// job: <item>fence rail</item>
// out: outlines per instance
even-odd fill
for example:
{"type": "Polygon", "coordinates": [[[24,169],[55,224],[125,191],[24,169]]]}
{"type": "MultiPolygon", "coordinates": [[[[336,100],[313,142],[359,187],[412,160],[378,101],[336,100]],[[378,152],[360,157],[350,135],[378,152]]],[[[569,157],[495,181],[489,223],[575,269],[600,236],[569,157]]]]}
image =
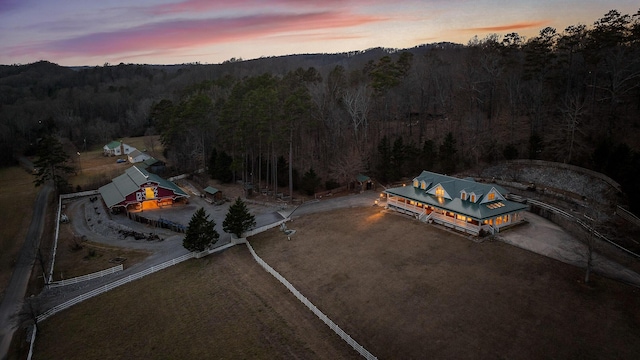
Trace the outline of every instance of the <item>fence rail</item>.
{"type": "Polygon", "coordinates": [[[640,254],[637,254],[632,251],[627,249],[612,241],[582,220],[577,218],[571,214],[545,203],[531,199],[528,199],[527,202],[531,205],[536,206],[551,212],[559,215],[571,221],[574,221],[588,232],[592,234],[596,237],[604,241],[630,255],[636,258],[640,259],[640,254]]]}
{"type": "Polygon", "coordinates": [[[50,282],[48,286],[51,287],[56,287],[65,286],[82,282],[105,276],[123,270],[123,265],[122,264],[100,271],[68,279],[50,282]]]}
{"type": "Polygon", "coordinates": [[[37,317],[37,322],[43,321],[53,315],[72,306],[88,299],[96,296],[125,284],[166,268],[177,264],[194,257],[196,253],[189,253],[179,257],[141,271],[100,287],[55,306],[37,317]]]}
{"type": "Polygon", "coordinates": [[[289,220],[290,219],[285,219],[269,224],[261,227],[249,230],[247,232],[243,233],[243,237],[247,237],[252,236],[270,229],[280,225],[285,222],[289,220]]]}
{"type": "Polygon", "coordinates": [[[304,296],[288,281],[282,276],[259,257],[248,241],[247,246],[255,261],[280,282],[300,301],[316,315],[321,320],[342,339],[361,355],[365,358],[372,360],[377,358],[356,341],[323,313],[312,303],[304,296]]]}
{"type": "Polygon", "coordinates": [[[640,218],[639,218],[629,211],[625,209],[618,205],[616,209],[616,214],[626,220],[630,222],[639,227],[640,227],[640,218]]]}

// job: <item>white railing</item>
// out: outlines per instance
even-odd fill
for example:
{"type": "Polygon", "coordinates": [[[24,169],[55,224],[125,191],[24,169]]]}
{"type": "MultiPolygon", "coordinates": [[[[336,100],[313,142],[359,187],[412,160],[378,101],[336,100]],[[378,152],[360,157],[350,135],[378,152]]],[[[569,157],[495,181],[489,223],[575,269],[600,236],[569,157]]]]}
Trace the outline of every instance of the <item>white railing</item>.
{"type": "Polygon", "coordinates": [[[179,263],[194,257],[196,253],[189,253],[179,257],[165,262],[134,274],[125,277],[121,279],[100,287],[76,297],[54,307],[41,314],[37,318],[37,322],[40,322],[59,312],[79,303],[125,284],[179,263]]]}
{"type": "Polygon", "coordinates": [[[640,227],[640,218],[639,218],[629,211],[625,209],[618,205],[616,209],[616,214],[626,220],[634,224],[639,227],[640,227]]]}
{"type": "Polygon", "coordinates": [[[391,199],[388,199],[387,204],[387,206],[393,206],[400,209],[412,212],[412,213],[419,214],[426,210],[425,209],[414,205],[407,204],[403,202],[391,199]]]}
{"type": "Polygon", "coordinates": [[[105,276],[123,270],[123,265],[121,264],[116,266],[100,271],[68,279],[56,281],[49,282],[48,287],[56,287],[65,286],[82,282],[105,276]]]}
{"type": "Polygon", "coordinates": [[[242,234],[244,238],[252,236],[270,229],[280,225],[285,222],[289,220],[289,218],[284,219],[261,227],[249,230],[246,232],[242,234]]]}
{"type": "Polygon", "coordinates": [[[249,242],[246,242],[247,246],[255,261],[287,288],[292,294],[308,308],[321,320],[348,344],[362,356],[367,359],[378,359],[356,341],[323,313],[312,303],[305,297],[288,281],[265,262],[256,254],[249,242]]]}
{"type": "Polygon", "coordinates": [[[433,221],[444,226],[452,228],[456,230],[474,235],[478,235],[479,233],[480,227],[469,223],[467,221],[459,220],[454,218],[448,217],[444,215],[432,212],[432,217],[433,221]]]}

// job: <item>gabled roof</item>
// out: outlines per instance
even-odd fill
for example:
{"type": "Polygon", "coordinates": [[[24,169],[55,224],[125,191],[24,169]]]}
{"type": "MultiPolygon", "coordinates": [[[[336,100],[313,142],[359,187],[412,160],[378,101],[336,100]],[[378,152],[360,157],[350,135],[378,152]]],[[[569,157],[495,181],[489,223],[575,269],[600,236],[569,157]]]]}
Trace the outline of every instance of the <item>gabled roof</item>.
{"type": "Polygon", "coordinates": [[[139,150],[135,149],[137,150],[135,150],[128,154],[128,156],[132,157],[133,158],[137,157],[138,156],[145,154],[143,153],[139,150]]]}
{"type": "Polygon", "coordinates": [[[119,141],[113,141],[104,146],[109,149],[114,149],[120,146],[121,142],[119,141]]]}
{"type": "Polygon", "coordinates": [[[428,184],[426,190],[412,186],[406,186],[388,189],[384,192],[389,194],[402,197],[439,208],[481,220],[509,213],[526,209],[526,205],[521,204],[501,199],[506,194],[505,190],[495,185],[475,182],[471,179],[462,179],[430,172],[424,170],[420,175],[415,178],[419,182],[424,181],[428,184]],[[438,185],[442,186],[451,199],[447,198],[439,198],[435,196],[434,189],[438,185]],[[476,202],[460,199],[460,193],[464,190],[467,194],[474,193],[477,197],[476,202]],[[493,201],[481,203],[486,195],[492,191],[495,191],[500,195],[493,201]]]}
{"type": "Polygon", "coordinates": [[[207,193],[213,195],[215,194],[220,191],[214,187],[208,186],[203,190],[207,193]]]}
{"type": "Polygon", "coordinates": [[[112,182],[98,189],[107,206],[111,207],[125,200],[126,196],[138,190],[140,186],[148,182],[156,183],[160,187],[171,190],[177,195],[183,197],[189,197],[186,193],[175,184],[156,175],[148,172],[133,165],[125,171],[125,173],[113,179],[112,182]]]}

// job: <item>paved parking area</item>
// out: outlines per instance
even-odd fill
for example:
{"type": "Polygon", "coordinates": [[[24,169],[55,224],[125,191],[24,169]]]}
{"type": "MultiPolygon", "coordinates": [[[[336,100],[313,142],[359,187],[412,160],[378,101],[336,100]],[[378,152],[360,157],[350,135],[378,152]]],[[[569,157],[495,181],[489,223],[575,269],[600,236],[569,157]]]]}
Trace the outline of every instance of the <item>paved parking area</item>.
{"type": "MultiPolygon", "coordinates": [[[[506,243],[576,266],[586,268],[588,252],[588,247],[583,243],[552,222],[537,215],[526,212],[525,217],[527,223],[507,230],[498,234],[497,238],[506,243]]],[[[594,252],[592,259],[592,268],[595,272],[604,276],[640,286],[640,275],[594,252]]]]}

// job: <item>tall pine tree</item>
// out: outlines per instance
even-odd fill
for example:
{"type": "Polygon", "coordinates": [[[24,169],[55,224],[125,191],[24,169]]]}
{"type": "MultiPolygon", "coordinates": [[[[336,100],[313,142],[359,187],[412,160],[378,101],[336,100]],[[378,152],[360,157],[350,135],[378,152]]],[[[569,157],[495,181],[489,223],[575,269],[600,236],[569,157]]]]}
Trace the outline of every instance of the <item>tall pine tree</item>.
{"type": "Polygon", "coordinates": [[[224,231],[236,235],[239,239],[244,232],[248,230],[256,224],[254,215],[250,214],[244,202],[238,197],[234,204],[230,206],[230,207],[223,223],[223,227],[224,231]]]}
{"type": "Polygon", "coordinates": [[[219,235],[215,229],[215,220],[209,220],[209,216],[202,207],[195,212],[190,221],[183,242],[183,246],[190,251],[203,251],[208,247],[216,242],[219,237],[219,235]]]}

